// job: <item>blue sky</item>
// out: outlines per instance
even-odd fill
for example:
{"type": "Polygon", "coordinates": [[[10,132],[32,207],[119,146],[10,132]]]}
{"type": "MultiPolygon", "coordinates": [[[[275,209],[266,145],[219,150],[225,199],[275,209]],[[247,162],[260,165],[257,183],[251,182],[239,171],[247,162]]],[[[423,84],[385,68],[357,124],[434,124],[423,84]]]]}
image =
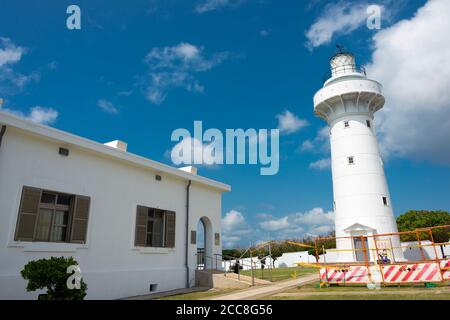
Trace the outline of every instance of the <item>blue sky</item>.
{"type": "Polygon", "coordinates": [[[322,77],[338,42],[355,53],[359,63],[366,65],[370,76],[383,83],[387,100],[386,109],[377,114],[377,127],[395,213],[400,214],[410,209],[450,209],[450,153],[448,139],[450,135],[450,68],[447,62],[450,50],[448,40],[449,24],[446,17],[450,3],[444,0],[418,1],[401,1],[383,0],[371,2],[382,6],[381,30],[371,30],[366,27],[368,2],[362,1],[195,0],[113,1],[20,1],[3,0],[0,6],[0,95],[4,100],[3,109],[100,142],[118,139],[128,142],[130,152],[170,164],[168,153],[175,144],[170,139],[173,129],[186,128],[192,131],[194,120],[202,120],[204,128],[254,128],[258,129],[287,128],[280,135],[280,170],[276,176],[260,176],[258,166],[243,165],[201,166],[199,174],[230,184],[233,192],[223,195],[223,237],[225,246],[247,246],[250,242],[273,238],[294,237],[325,232],[333,225],[331,171],[327,165],[329,157],[328,141],[323,134],[325,123],[313,115],[312,97],[322,84],[322,77]],[[66,25],[66,9],[71,3],[81,7],[81,30],[67,30],[66,25]],[[195,56],[194,63],[179,59],[179,52],[195,56]]]}

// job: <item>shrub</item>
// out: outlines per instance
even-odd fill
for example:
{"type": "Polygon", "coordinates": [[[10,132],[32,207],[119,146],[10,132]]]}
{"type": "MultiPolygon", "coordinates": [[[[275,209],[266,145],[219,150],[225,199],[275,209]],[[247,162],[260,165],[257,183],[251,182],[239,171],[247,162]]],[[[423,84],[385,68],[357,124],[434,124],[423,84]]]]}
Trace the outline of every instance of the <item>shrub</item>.
{"type": "Polygon", "coordinates": [[[72,257],[67,258],[63,257],[52,257],[49,259],[42,259],[31,261],[26,264],[21,272],[22,277],[26,280],[28,280],[27,291],[35,291],[41,289],[47,289],[47,294],[39,297],[39,299],[52,300],[82,300],[86,295],[87,285],[81,278],[80,289],[69,289],[67,285],[68,276],[72,275],[67,273],[68,266],[78,265],[78,262],[72,257]]]}

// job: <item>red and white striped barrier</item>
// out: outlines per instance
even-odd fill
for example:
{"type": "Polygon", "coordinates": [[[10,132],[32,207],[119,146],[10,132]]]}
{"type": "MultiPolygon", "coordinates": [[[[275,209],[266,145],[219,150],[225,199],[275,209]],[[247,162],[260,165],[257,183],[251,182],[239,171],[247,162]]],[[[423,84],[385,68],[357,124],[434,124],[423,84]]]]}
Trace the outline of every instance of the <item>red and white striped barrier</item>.
{"type": "Polygon", "coordinates": [[[369,282],[368,276],[368,272],[367,267],[363,266],[347,266],[349,267],[335,268],[321,268],[320,271],[321,282],[334,283],[365,283],[369,282]]]}
{"type": "Polygon", "coordinates": [[[444,280],[450,280],[450,260],[444,260],[440,262],[442,263],[441,264],[442,276],[444,280]]]}
{"type": "Polygon", "coordinates": [[[442,277],[438,263],[434,262],[426,263],[388,265],[382,267],[382,271],[383,277],[385,282],[390,283],[403,283],[426,282],[438,282],[442,281],[442,277]]]}

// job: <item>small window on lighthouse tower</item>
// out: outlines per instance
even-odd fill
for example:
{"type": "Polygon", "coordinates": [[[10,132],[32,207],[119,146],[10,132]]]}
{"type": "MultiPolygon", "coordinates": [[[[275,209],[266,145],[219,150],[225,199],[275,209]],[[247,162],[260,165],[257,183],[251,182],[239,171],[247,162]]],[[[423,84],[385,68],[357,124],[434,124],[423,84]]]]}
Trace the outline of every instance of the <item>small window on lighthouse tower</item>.
{"type": "Polygon", "coordinates": [[[370,120],[366,120],[367,127],[371,128],[371,124],[370,120]]]}
{"type": "Polygon", "coordinates": [[[349,126],[349,121],[344,121],[344,128],[348,128],[349,126]]]}
{"type": "Polygon", "coordinates": [[[384,206],[387,206],[388,205],[387,201],[387,197],[382,197],[384,206]]]}
{"type": "Polygon", "coordinates": [[[354,157],[352,156],[350,157],[348,157],[348,163],[349,165],[353,165],[354,163],[354,157]]]}

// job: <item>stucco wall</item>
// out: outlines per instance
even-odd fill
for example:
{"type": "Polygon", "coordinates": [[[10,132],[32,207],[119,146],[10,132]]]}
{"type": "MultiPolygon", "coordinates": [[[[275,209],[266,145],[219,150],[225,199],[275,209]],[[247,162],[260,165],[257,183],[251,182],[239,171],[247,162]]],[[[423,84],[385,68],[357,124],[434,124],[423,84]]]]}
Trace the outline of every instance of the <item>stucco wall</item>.
{"type": "MultiPolygon", "coordinates": [[[[17,298],[34,299],[38,294],[25,292],[26,283],[20,276],[19,271],[30,260],[53,256],[73,256],[78,260],[84,278],[88,285],[88,298],[110,299],[149,293],[150,283],[158,283],[157,292],[185,287],[186,279],[185,257],[186,191],[186,180],[162,174],[162,181],[156,181],[154,176],[157,172],[85,151],[73,146],[68,146],[32,135],[8,126],[0,151],[0,299],[17,298]],[[48,243],[14,242],[14,234],[23,185],[62,192],[90,196],[91,202],[87,240],[86,245],[48,243]],[[134,235],[136,208],[137,204],[146,206],[176,211],[176,236],[174,249],[134,248],[134,235]],[[71,150],[68,157],[59,156],[57,149],[62,146],[71,150]]],[[[219,191],[194,182],[191,187],[191,207],[190,230],[195,230],[200,217],[205,216],[211,221],[211,240],[214,232],[220,232],[221,206],[221,195],[219,191]]],[[[189,245],[190,275],[192,285],[194,280],[196,245],[189,245]]],[[[221,247],[210,241],[212,253],[221,253],[221,247]]]]}

